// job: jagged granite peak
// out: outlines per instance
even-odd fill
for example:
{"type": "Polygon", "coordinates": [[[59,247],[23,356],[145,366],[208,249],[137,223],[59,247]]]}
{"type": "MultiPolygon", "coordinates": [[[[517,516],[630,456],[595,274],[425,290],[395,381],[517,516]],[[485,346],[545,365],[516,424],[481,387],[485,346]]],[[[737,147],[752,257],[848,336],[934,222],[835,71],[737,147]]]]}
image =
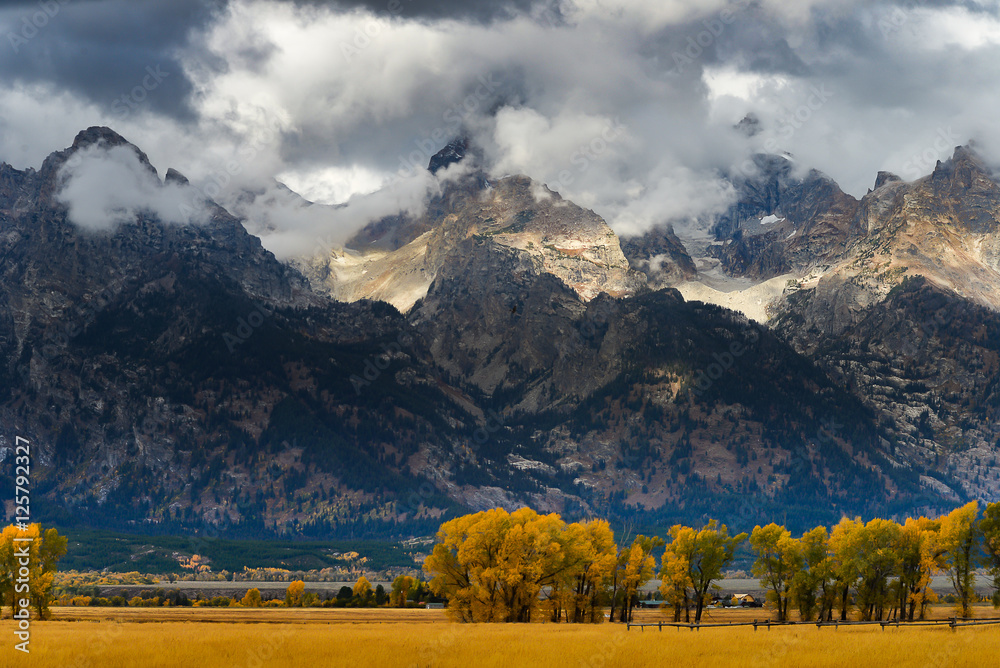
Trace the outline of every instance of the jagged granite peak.
{"type": "Polygon", "coordinates": [[[858,210],[859,201],[842,191],[834,180],[817,170],[808,170],[802,178],[795,175],[793,163],[785,156],[758,154],[752,157],[756,171],[733,178],[738,195],[737,200],[713,227],[716,237],[725,244],[711,248],[729,275],[765,280],[795,271],[805,272],[813,265],[825,262],[842,250],[858,210]]]}
{"type": "Polygon", "coordinates": [[[103,126],[93,126],[77,134],[70,149],[64,153],[67,157],[77,152],[94,146],[103,148],[126,147],[134,151],[140,162],[156,176],[157,170],[150,162],[146,153],[111,128],[103,126]]]}
{"type": "MultiPolygon", "coordinates": [[[[424,215],[417,219],[402,216],[399,222],[414,231],[423,231],[411,241],[392,251],[370,249],[366,252],[335,251],[331,254],[302,261],[299,265],[316,288],[340,300],[377,299],[388,301],[405,313],[425,294],[448,256],[457,245],[472,237],[487,237],[503,245],[522,250],[541,261],[545,271],[559,278],[586,300],[592,299],[603,291],[617,297],[631,295],[645,286],[641,275],[632,270],[615,234],[600,216],[563,199],[560,195],[526,177],[515,176],[484,182],[473,174],[445,188],[444,193],[430,202],[424,215]]],[[[388,227],[384,234],[398,233],[400,227],[388,227]]],[[[365,234],[376,235],[371,229],[365,234]]]]}
{"type": "Polygon", "coordinates": [[[857,388],[864,401],[881,416],[893,446],[894,458],[921,471],[921,485],[955,494],[954,499],[975,498],[992,502],[1000,497],[1000,478],[996,464],[1000,449],[1000,394],[996,382],[1000,337],[1000,316],[919,275],[904,280],[882,300],[872,299],[872,292],[855,278],[834,291],[806,290],[793,295],[785,313],[774,321],[775,330],[804,354],[817,361],[840,383],[857,388]],[[831,310],[831,296],[852,314],[831,310]],[[850,300],[849,292],[862,299],[850,300]]]}
{"type": "Polygon", "coordinates": [[[899,182],[902,181],[901,177],[891,172],[885,171],[879,171],[877,175],[873,190],[877,190],[887,183],[899,182]]]}
{"type": "Polygon", "coordinates": [[[173,168],[168,168],[164,178],[164,183],[168,184],[171,183],[179,185],[190,185],[189,179],[173,168]]]}
{"type": "Polygon", "coordinates": [[[672,287],[680,283],[694,279],[697,275],[697,267],[681,240],[677,236],[672,225],[658,225],[642,235],[620,238],[620,244],[623,252],[632,267],[645,275],[649,286],[653,289],[672,287]]]}
{"type": "Polygon", "coordinates": [[[482,237],[463,242],[408,318],[427,342],[436,361],[453,378],[464,378],[483,393],[501,416],[535,415],[545,420],[527,432],[534,444],[534,459],[577,476],[573,482],[594,491],[630,487],[629,498],[650,507],[682,502],[691,483],[700,479],[723,488],[741,478],[753,489],[766,486],[800,498],[817,494],[840,495],[850,488],[892,486],[879,470],[895,475],[881,457],[870,418],[856,401],[764,329],[718,307],[684,300],[676,290],[647,291],[626,300],[602,295],[586,304],[560,281],[542,271],[539,262],[525,253],[482,237]],[[846,417],[850,422],[850,446],[844,430],[822,446],[792,446],[810,440],[812,427],[790,426],[783,418],[806,411],[846,417]],[[713,384],[698,371],[723,358],[731,361],[732,369],[713,384]],[[687,460],[693,473],[678,480],[676,463],[687,460]],[[826,475],[850,460],[867,463],[850,465],[852,473],[826,475]],[[803,463],[796,471],[787,471],[782,463],[795,457],[803,463]]]}
{"type": "Polygon", "coordinates": [[[469,151],[469,141],[468,137],[461,137],[450,142],[433,156],[429,160],[428,170],[433,174],[454,164],[461,162],[466,156],[469,151]]]}
{"type": "Polygon", "coordinates": [[[734,126],[735,129],[746,137],[751,138],[760,133],[762,129],[760,120],[753,112],[749,113],[734,126]]]}
{"type": "Polygon", "coordinates": [[[59,290],[68,289],[74,300],[83,295],[73,284],[101,280],[108,282],[142,272],[149,257],[176,254],[196,253],[203,270],[215,272],[239,283],[250,296],[273,303],[312,303],[317,299],[301,275],[276,260],[272,254],[263,248],[259,239],[247,233],[238,219],[221,207],[209,204],[207,221],[189,224],[165,224],[147,213],[137,216],[133,222],[119,225],[107,234],[95,235],[82,232],[68,217],[67,207],[57,197],[62,185],[58,169],[77,152],[91,146],[128,147],[155,177],[156,171],[142,151],[108,128],[94,127],[79,133],[72,147],[47,156],[41,170],[8,170],[6,180],[17,188],[5,189],[0,180],[0,210],[6,209],[10,215],[4,222],[8,231],[18,233],[16,244],[20,247],[18,271],[38,272],[39,285],[51,281],[59,290]],[[54,262],[48,242],[56,237],[65,248],[57,254],[60,262],[54,262]],[[38,216],[37,224],[32,222],[32,215],[38,216]]]}

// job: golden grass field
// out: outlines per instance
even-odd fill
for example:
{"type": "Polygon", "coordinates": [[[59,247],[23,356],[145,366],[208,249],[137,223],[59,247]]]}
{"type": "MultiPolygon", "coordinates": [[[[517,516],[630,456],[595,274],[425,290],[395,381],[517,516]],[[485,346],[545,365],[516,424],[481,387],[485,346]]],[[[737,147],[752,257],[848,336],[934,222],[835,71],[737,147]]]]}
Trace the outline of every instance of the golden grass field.
{"type": "MultiPolygon", "coordinates": [[[[938,667],[953,666],[983,667],[1000,665],[1000,626],[957,629],[918,627],[880,630],[878,626],[831,629],[806,625],[755,631],[748,627],[689,630],[626,630],[623,625],[451,625],[441,611],[409,610],[158,609],[58,608],[52,621],[33,624],[30,656],[14,651],[13,621],[0,621],[0,665],[75,668],[177,667],[184,666],[267,667],[332,666],[440,667],[446,668],[543,666],[547,668],[628,666],[635,667],[744,665],[755,667],[788,666],[938,667]]],[[[767,617],[763,610],[716,614],[715,622],[767,617]]],[[[662,619],[660,611],[643,611],[644,622],[662,619]]],[[[989,616],[993,610],[982,609],[978,616],[989,616]]],[[[945,617],[950,610],[941,608],[937,616],[945,617]]]]}

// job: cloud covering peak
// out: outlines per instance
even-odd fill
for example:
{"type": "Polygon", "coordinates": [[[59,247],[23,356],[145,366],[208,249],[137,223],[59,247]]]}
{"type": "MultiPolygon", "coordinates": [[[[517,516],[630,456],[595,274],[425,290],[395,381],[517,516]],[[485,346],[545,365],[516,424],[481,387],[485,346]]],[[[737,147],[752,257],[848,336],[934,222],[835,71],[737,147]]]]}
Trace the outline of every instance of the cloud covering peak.
{"type": "MultiPolygon", "coordinates": [[[[229,206],[247,189],[267,188],[275,177],[310,200],[340,206],[344,231],[385,210],[391,200],[372,193],[422,170],[432,155],[461,132],[481,148],[486,167],[498,175],[522,172],[605,217],[621,233],[630,234],[674,218],[708,220],[731,201],[732,192],[722,175],[736,173],[752,153],[789,153],[799,165],[824,171],[855,196],[863,195],[881,169],[912,179],[927,173],[957,145],[974,138],[987,160],[1000,159],[1000,129],[992,118],[1000,98],[1000,6],[993,0],[874,0],[537,0],[491,3],[438,0],[346,1],[228,0],[202,9],[156,0],[137,4],[131,19],[116,18],[114,0],[69,3],[35,37],[0,56],[0,70],[12,73],[0,88],[0,159],[36,163],[80,128],[101,122],[135,138],[158,164],[174,165],[190,177],[195,187],[229,206]],[[107,17],[99,38],[120,60],[112,77],[92,82],[74,79],[77,66],[100,70],[100,57],[83,48],[97,38],[84,7],[107,17]],[[144,50],[132,47],[158,18],[165,26],[144,50]],[[750,112],[760,121],[754,134],[733,129],[750,112]],[[51,57],[50,49],[70,50],[76,45],[80,62],[51,57]],[[116,117],[113,104],[124,96],[132,100],[125,118],[116,117]],[[155,88],[142,84],[150,69],[166,75],[155,88]]],[[[281,216],[273,229],[323,228],[306,217],[281,216]]],[[[31,6],[0,7],[0,20],[15,29],[31,6]]],[[[416,184],[400,202],[405,206],[434,184],[416,184]]]]}

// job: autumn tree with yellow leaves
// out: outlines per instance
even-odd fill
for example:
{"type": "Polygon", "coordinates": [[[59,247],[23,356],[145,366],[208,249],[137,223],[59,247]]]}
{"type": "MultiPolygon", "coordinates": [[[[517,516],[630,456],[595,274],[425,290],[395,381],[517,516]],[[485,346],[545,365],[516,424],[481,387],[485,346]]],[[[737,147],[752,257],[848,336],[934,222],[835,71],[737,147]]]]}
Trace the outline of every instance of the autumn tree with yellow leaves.
{"type": "Polygon", "coordinates": [[[0,604],[9,605],[14,612],[18,601],[23,598],[23,585],[27,585],[28,600],[39,618],[44,619],[49,617],[52,587],[58,561],[67,552],[67,539],[59,535],[56,529],[52,528],[43,531],[40,524],[31,524],[24,528],[14,525],[7,526],[0,534],[0,604]],[[25,582],[22,569],[26,569],[28,574],[25,582]]]}
{"type": "Polygon", "coordinates": [[[466,622],[530,622],[541,605],[540,595],[545,591],[555,595],[555,600],[571,600],[560,595],[574,591],[569,621],[590,621],[598,618],[593,609],[599,591],[609,578],[610,555],[614,555],[614,542],[604,524],[567,525],[557,514],[541,515],[526,507],[511,513],[499,508],[457,518],[442,525],[437,536],[438,542],[424,563],[424,569],[431,577],[431,591],[449,598],[449,612],[454,620],[466,622]]]}
{"type": "Polygon", "coordinates": [[[987,506],[980,521],[980,533],[982,537],[986,563],[993,578],[994,593],[992,599],[995,607],[1000,608],[1000,503],[995,503],[987,506]]]}
{"type": "Polygon", "coordinates": [[[779,622],[787,621],[794,576],[802,567],[802,557],[800,544],[785,527],[772,523],[765,526],[756,526],[750,536],[750,545],[757,557],[752,568],[753,575],[758,577],[767,594],[767,599],[776,609],[779,622]]]}
{"type": "Polygon", "coordinates": [[[285,601],[285,605],[288,607],[302,607],[305,590],[305,583],[301,580],[291,582],[286,590],[285,601]]]}
{"type": "Polygon", "coordinates": [[[259,588],[251,588],[240,601],[240,605],[244,607],[257,608],[262,607],[263,603],[262,597],[259,588]]]}
{"type": "Polygon", "coordinates": [[[616,549],[613,533],[608,522],[601,520],[592,520],[587,522],[569,525],[566,529],[564,545],[567,552],[565,558],[567,562],[577,564],[575,568],[568,569],[551,585],[549,597],[552,621],[559,622],[565,617],[566,621],[573,623],[595,623],[601,620],[603,599],[613,575],[616,564],[616,549]]]}
{"type": "Polygon", "coordinates": [[[639,534],[629,547],[620,552],[612,580],[613,591],[610,618],[614,621],[616,603],[618,599],[617,594],[621,592],[620,621],[628,623],[632,621],[633,610],[638,600],[638,591],[654,576],[656,563],[652,551],[663,545],[663,540],[657,537],[647,537],[639,534]]]}
{"type": "Polygon", "coordinates": [[[931,576],[945,568],[944,552],[940,542],[940,521],[923,518],[908,518],[901,528],[896,549],[898,564],[898,605],[900,618],[911,622],[916,618],[924,620],[928,604],[938,601],[937,594],[930,588],[931,576]]]}
{"type": "Polygon", "coordinates": [[[940,535],[940,543],[945,558],[945,569],[953,586],[958,601],[957,610],[962,617],[968,618],[972,615],[971,606],[974,596],[974,572],[979,562],[979,546],[978,503],[973,501],[941,518],[940,535]]]}
{"type": "Polygon", "coordinates": [[[669,533],[671,539],[664,552],[660,574],[662,583],[660,590],[664,598],[674,609],[674,622],[679,621],[683,609],[686,623],[690,621],[690,604],[694,605],[695,613],[694,623],[700,623],[705,605],[711,602],[711,589],[714,582],[722,577],[722,571],[732,559],[738,546],[748,538],[746,533],[730,536],[726,525],[720,525],[716,520],[712,520],[700,530],[679,525],[672,527],[669,533]]]}

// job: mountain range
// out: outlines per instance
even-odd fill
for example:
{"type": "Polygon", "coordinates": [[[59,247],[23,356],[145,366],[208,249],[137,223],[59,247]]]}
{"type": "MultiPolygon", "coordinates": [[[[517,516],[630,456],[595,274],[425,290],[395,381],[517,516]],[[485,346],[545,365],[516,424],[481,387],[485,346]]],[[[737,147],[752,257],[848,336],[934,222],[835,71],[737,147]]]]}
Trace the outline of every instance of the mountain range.
{"type": "Polygon", "coordinates": [[[240,209],[208,202],[200,221],[177,224],[150,207],[101,232],[75,225],[64,197],[67,164],[86,151],[124,149],[165,189],[190,187],[173,169],[161,180],[143,152],[108,128],[90,128],[34,171],[0,165],[0,415],[0,459],[12,460],[15,433],[36,443],[32,468],[36,510],[51,521],[162,533],[210,529],[231,536],[423,536],[454,512],[525,505],[575,518],[600,514],[653,527],[714,517],[743,529],[774,518],[797,528],[856,514],[892,516],[943,511],[967,499],[1000,500],[1000,221],[1000,183],[970,145],[915,182],[879,172],[871,191],[858,201],[818,171],[803,171],[789,155],[754,155],[749,169],[729,176],[735,200],[707,231],[669,220],[638,237],[620,238],[603,219],[524,175],[498,177],[482,170],[467,140],[451,142],[427,167],[448,176],[418,215],[404,212],[369,223],[342,246],[282,262],[263,247],[240,209]]]}

